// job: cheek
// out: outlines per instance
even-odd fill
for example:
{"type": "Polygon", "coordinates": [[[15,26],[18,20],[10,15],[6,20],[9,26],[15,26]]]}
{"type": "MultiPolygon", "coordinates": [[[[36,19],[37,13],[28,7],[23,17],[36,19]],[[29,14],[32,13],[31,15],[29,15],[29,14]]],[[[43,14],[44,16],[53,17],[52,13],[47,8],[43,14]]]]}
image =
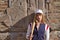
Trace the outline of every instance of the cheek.
{"type": "Polygon", "coordinates": [[[39,19],[42,19],[42,16],[39,16],[39,19]]]}
{"type": "Polygon", "coordinates": [[[42,20],[42,16],[40,16],[41,21],[42,20]]]}

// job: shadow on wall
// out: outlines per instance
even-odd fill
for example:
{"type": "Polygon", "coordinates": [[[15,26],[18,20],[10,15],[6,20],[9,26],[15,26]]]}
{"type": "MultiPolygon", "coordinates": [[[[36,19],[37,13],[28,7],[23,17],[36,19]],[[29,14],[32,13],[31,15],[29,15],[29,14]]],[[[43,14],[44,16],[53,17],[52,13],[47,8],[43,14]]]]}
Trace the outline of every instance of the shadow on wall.
{"type": "Polygon", "coordinates": [[[15,24],[12,26],[10,26],[12,27],[8,29],[9,33],[10,40],[20,40],[18,39],[22,40],[25,40],[26,38],[26,33],[28,26],[29,23],[32,22],[34,15],[34,13],[32,13],[32,14],[25,17],[20,20],[15,24]]]}
{"type": "Polygon", "coordinates": [[[10,31],[14,31],[19,32],[17,31],[22,32],[26,32],[26,29],[29,23],[32,22],[34,15],[34,13],[32,13],[32,14],[27,16],[23,18],[13,25],[10,29],[10,31]]]}

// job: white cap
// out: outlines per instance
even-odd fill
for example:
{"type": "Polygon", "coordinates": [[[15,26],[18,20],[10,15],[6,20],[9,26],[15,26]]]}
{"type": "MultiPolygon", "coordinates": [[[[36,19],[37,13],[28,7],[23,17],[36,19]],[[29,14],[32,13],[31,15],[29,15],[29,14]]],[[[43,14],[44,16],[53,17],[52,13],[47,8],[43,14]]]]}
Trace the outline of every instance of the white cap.
{"type": "Polygon", "coordinates": [[[35,11],[35,14],[39,13],[43,14],[43,11],[40,9],[39,9],[35,11]]]}

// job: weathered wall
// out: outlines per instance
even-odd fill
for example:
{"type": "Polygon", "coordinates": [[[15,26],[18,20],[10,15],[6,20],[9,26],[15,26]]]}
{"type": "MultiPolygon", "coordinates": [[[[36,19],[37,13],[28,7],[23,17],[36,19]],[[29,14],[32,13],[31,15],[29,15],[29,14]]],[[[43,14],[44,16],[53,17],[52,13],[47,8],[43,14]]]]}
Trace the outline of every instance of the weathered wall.
{"type": "Polygon", "coordinates": [[[59,10],[60,6],[60,3],[59,5],[60,1],[58,0],[50,0],[49,3],[49,4],[45,1],[46,2],[45,4],[43,0],[7,0],[3,1],[5,0],[0,0],[0,40],[26,40],[25,37],[27,29],[28,24],[30,23],[33,17],[33,11],[34,13],[35,9],[39,9],[37,8],[42,9],[44,9],[42,10],[46,12],[47,23],[50,24],[52,32],[51,30],[50,35],[51,33],[50,37],[51,35],[50,40],[59,40],[60,36],[60,28],[59,30],[60,26],[60,23],[59,25],[60,21],[60,14],[59,16],[60,12],[60,8],[59,10]],[[49,5],[49,6],[48,7],[48,5],[49,5]],[[46,10],[45,11],[45,9],[46,9],[46,10]],[[48,11],[47,12],[47,10],[48,10],[48,11]]]}
{"type": "Polygon", "coordinates": [[[49,5],[50,6],[47,6],[48,4],[47,2],[46,5],[47,8],[48,10],[49,15],[48,13],[49,22],[50,26],[51,26],[51,31],[52,29],[50,36],[50,40],[60,40],[60,0],[50,0],[49,5]],[[49,8],[50,9],[48,9],[48,8],[49,8]]]}

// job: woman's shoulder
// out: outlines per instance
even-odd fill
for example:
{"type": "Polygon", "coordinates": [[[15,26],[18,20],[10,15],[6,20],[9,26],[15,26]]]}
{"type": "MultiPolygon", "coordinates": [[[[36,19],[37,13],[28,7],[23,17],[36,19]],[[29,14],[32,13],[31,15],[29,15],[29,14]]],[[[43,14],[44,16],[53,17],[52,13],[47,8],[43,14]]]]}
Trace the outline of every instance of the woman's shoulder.
{"type": "Polygon", "coordinates": [[[31,22],[27,25],[31,27],[32,23],[33,22],[31,22]]]}
{"type": "Polygon", "coordinates": [[[45,23],[44,22],[45,25],[50,26],[49,24],[45,23]]]}
{"type": "Polygon", "coordinates": [[[30,22],[29,25],[32,25],[32,22],[30,22]]]}
{"type": "Polygon", "coordinates": [[[50,26],[49,24],[45,24],[45,28],[46,30],[51,27],[50,26]]]}

